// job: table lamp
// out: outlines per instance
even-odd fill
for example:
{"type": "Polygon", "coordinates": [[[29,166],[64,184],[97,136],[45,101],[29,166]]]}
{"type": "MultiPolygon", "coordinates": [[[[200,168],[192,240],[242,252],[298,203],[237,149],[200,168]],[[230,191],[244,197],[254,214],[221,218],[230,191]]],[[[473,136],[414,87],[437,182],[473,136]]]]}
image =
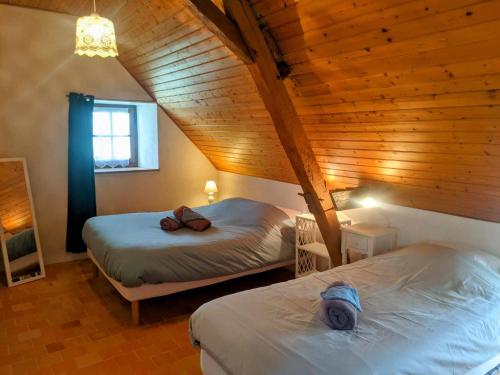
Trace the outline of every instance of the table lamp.
{"type": "Polygon", "coordinates": [[[208,194],[208,200],[209,204],[211,204],[215,201],[215,197],[214,194],[218,192],[218,189],[215,181],[211,180],[208,180],[205,185],[205,187],[204,192],[208,194]]]}

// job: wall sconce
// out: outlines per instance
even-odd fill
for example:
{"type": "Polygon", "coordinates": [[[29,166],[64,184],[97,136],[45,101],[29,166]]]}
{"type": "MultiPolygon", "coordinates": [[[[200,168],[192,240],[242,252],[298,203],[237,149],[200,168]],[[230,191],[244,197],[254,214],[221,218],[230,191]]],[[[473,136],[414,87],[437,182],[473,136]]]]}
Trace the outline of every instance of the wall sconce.
{"type": "Polygon", "coordinates": [[[356,208],[355,200],[355,196],[356,188],[347,188],[345,189],[338,189],[330,191],[330,194],[336,211],[340,211],[349,209],[356,208]]]}
{"type": "Polygon", "coordinates": [[[381,202],[373,197],[372,195],[375,191],[375,196],[381,196],[381,193],[375,189],[370,189],[366,187],[358,187],[360,188],[355,188],[337,189],[330,192],[334,205],[336,211],[340,211],[345,210],[362,207],[367,208],[372,208],[380,206],[381,202]]]}
{"type": "Polygon", "coordinates": [[[205,187],[204,192],[208,194],[208,203],[211,204],[215,201],[215,196],[214,196],[218,191],[218,189],[215,181],[211,180],[208,180],[205,185],[205,187]]]}
{"type": "Polygon", "coordinates": [[[380,204],[380,202],[375,199],[371,197],[365,197],[360,201],[360,205],[361,203],[362,207],[369,208],[378,207],[380,204]]]}

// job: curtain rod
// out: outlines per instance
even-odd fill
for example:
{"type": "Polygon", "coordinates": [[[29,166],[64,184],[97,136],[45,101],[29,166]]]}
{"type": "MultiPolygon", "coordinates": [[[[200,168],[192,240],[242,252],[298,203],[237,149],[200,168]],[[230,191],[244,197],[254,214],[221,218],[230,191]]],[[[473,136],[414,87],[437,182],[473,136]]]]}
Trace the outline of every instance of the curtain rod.
{"type": "MultiPolygon", "coordinates": [[[[95,97],[94,96],[94,100],[100,101],[117,102],[128,102],[147,103],[152,103],[150,104],[157,103],[153,100],[146,100],[126,99],[106,99],[95,97]]],[[[70,95],[68,94],[66,96],[68,99],[70,95]]],[[[83,94],[81,95],[88,96],[92,96],[83,94]]]]}
{"type": "Polygon", "coordinates": [[[127,99],[106,99],[95,97],[94,100],[100,101],[119,102],[129,102],[148,103],[156,103],[155,101],[151,100],[145,100],[127,99]]]}

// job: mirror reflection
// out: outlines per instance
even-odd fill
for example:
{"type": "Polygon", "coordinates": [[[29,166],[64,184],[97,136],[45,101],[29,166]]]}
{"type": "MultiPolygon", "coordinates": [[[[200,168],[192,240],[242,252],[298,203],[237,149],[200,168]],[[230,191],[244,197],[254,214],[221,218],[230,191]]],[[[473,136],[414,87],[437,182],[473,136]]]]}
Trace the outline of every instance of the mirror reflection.
{"type": "Polygon", "coordinates": [[[37,279],[44,276],[44,270],[33,207],[26,164],[24,159],[0,159],[0,236],[2,252],[2,267],[5,271],[7,284],[11,286],[37,279]]]}

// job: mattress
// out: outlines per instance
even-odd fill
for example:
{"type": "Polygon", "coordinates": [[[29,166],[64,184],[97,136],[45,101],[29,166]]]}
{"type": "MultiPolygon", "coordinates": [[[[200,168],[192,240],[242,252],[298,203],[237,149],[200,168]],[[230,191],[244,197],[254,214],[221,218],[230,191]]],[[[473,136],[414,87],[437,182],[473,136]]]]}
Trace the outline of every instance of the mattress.
{"type": "Polygon", "coordinates": [[[94,217],[88,220],[83,229],[83,239],[92,252],[97,261],[109,276],[119,281],[126,287],[135,287],[145,283],[152,283],[193,281],[247,271],[294,258],[294,247],[295,233],[293,223],[285,213],[272,205],[240,198],[232,198],[207,206],[194,209],[212,221],[212,227],[204,232],[196,232],[187,228],[172,232],[163,231],[159,224],[160,220],[173,212],[139,213],[94,217]]]}
{"type": "Polygon", "coordinates": [[[433,244],[419,244],[321,273],[283,283],[226,296],[203,305],[191,316],[190,331],[193,342],[207,352],[226,373],[235,375],[352,374],[463,374],[498,356],[500,352],[500,259],[478,250],[440,246],[433,244]],[[363,307],[357,328],[352,331],[334,331],[325,326],[318,318],[320,300],[319,293],[334,280],[346,280],[358,289],[363,307]]]}

